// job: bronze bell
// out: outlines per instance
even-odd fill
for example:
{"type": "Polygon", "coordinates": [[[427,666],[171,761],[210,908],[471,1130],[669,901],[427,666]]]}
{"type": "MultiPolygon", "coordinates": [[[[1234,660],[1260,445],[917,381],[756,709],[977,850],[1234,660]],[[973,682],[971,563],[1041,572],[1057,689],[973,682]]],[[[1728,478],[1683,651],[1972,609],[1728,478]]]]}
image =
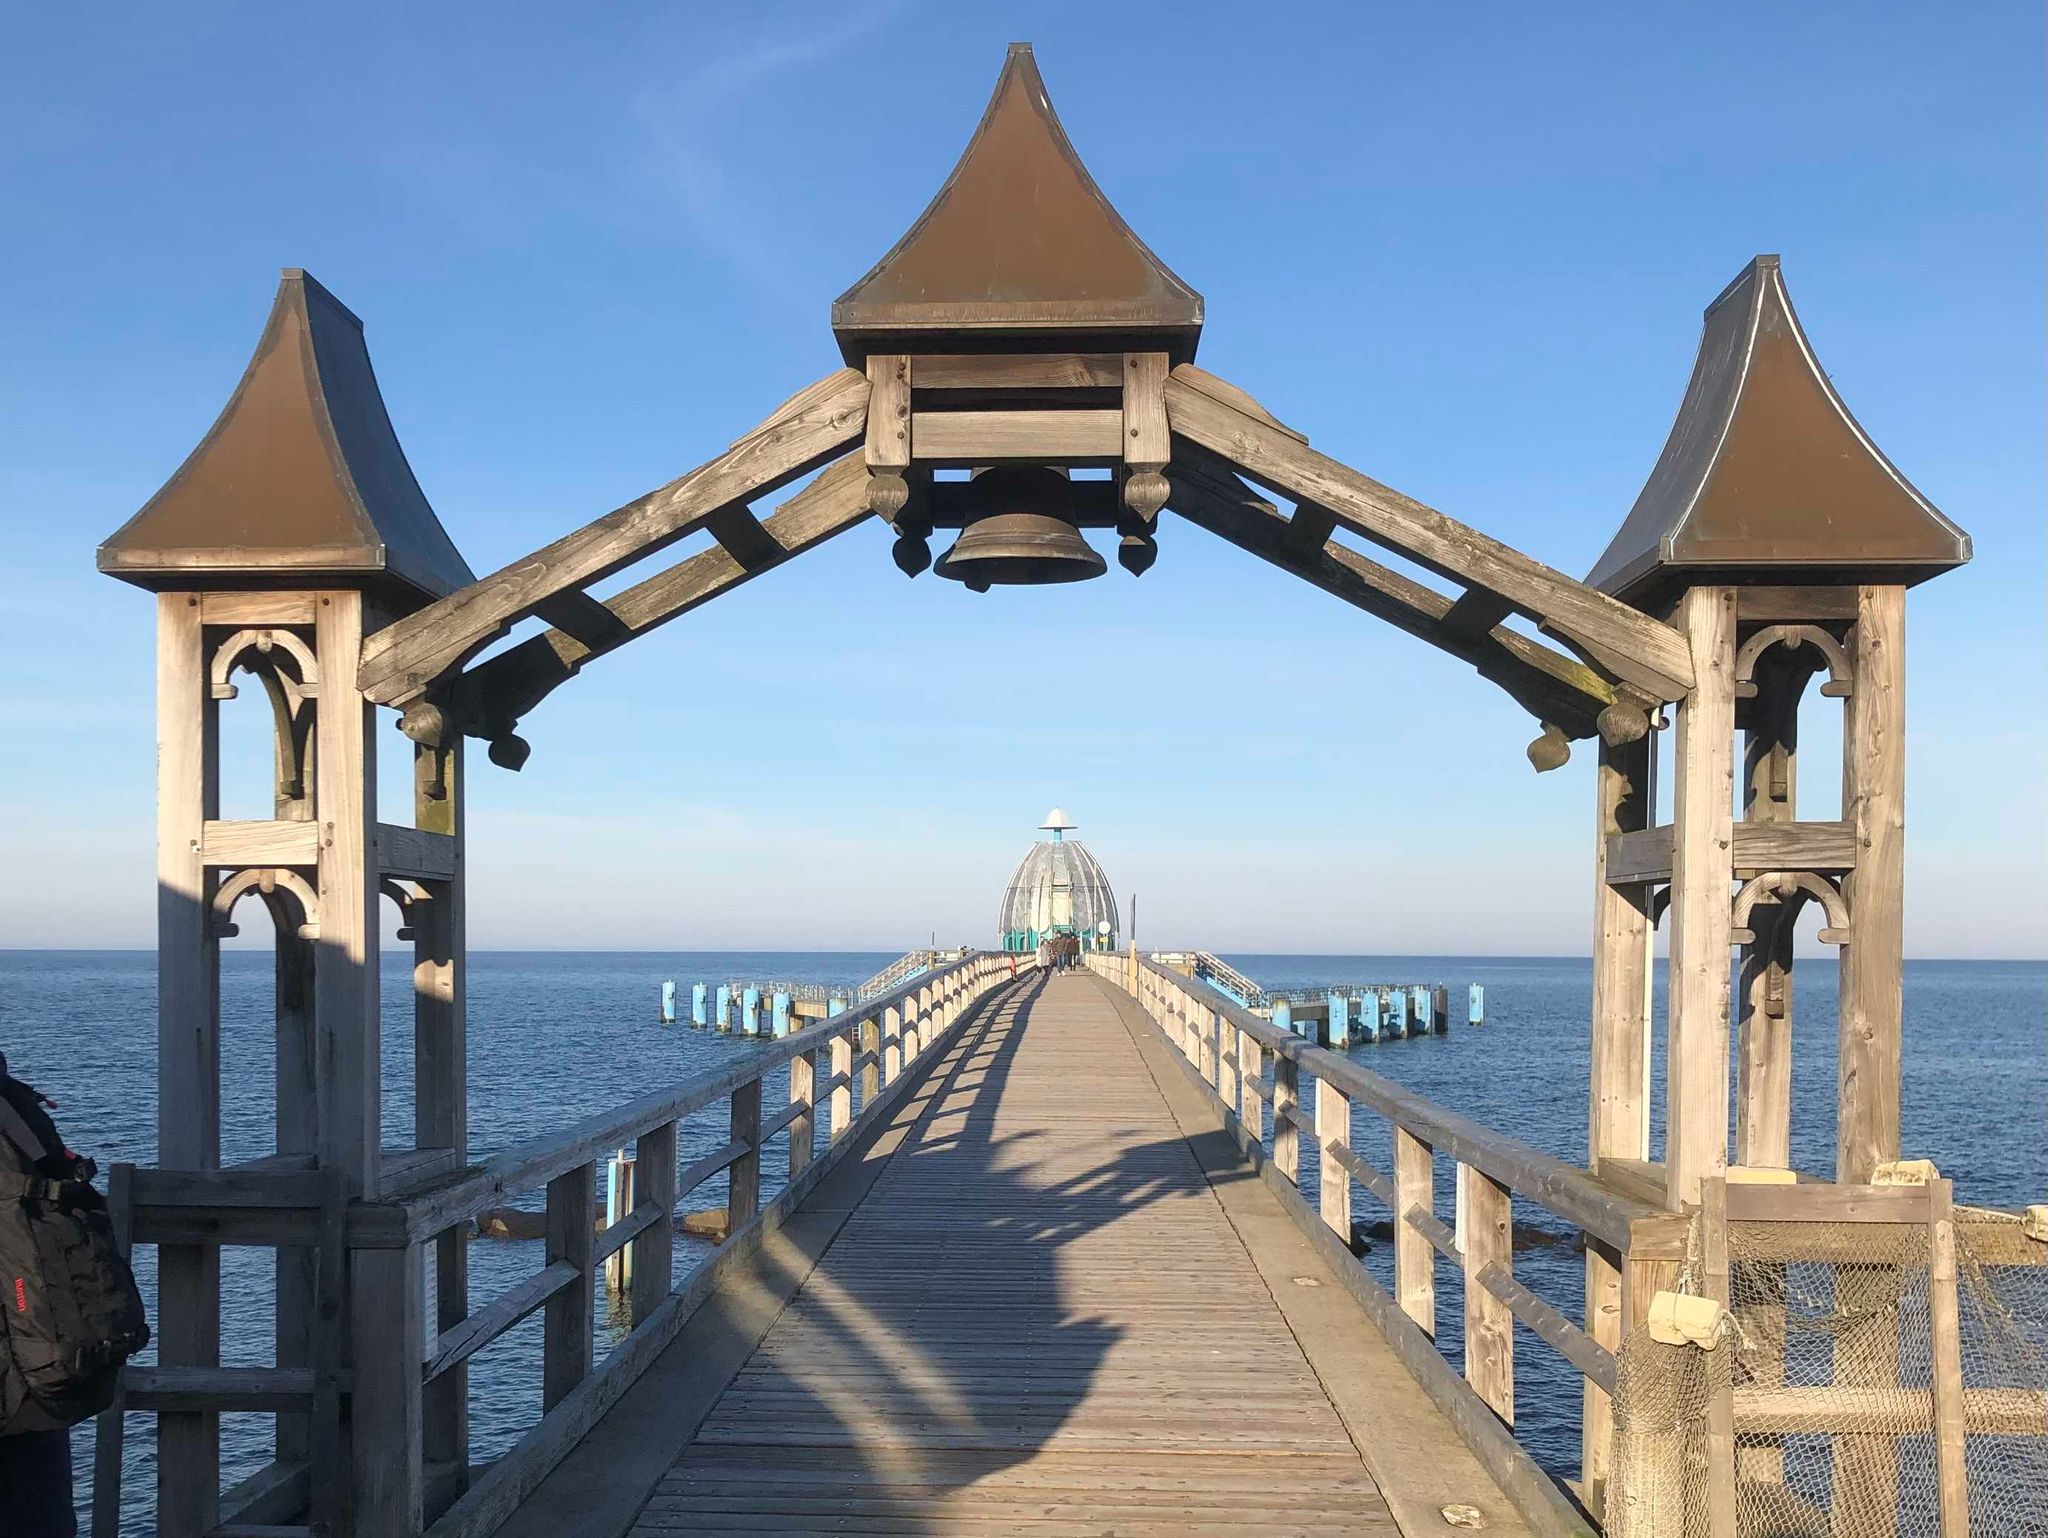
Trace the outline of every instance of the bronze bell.
{"type": "Polygon", "coordinates": [[[974,477],[977,509],[950,550],[936,562],[935,572],[982,592],[992,585],[1032,585],[1080,581],[1104,574],[1107,563],[1081,536],[1075,519],[1071,481],[1063,471],[1047,466],[1009,465],[987,468],[974,477]]]}

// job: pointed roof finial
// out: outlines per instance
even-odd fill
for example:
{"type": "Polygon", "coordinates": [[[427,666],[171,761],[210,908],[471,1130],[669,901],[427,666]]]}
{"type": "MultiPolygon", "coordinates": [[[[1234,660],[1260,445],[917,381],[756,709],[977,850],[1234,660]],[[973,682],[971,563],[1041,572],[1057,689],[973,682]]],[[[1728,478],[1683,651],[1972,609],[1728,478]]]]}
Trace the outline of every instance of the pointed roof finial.
{"type": "Polygon", "coordinates": [[[1049,811],[1045,819],[1040,825],[1041,829],[1053,832],[1056,840],[1062,837],[1064,832],[1076,829],[1078,825],[1068,818],[1064,811],[1056,806],[1049,811]]]}
{"type": "Polygon", "coordinates": [[[1165,350],[1178,362],[1192,358],[1203,320],[1203,300],[1149,250],[1106,199],[1073,149],[1048,99],[1029,44],[1012,44],[987,110],[951,175],[921,216],[873,269],[834,303],[831,320],[845,356],[857,366],[869,352],[1014,349],[1165,350]]]}
{"type": "Polygon", "coordinates": [[[476,580],[418,486],[389,420],[366,350],[360,320],[309,274],[286,268],[258,346],[236,390],[209,432],[160,491],[98,550],[98,569],[148,588],[199,586],[227,577],[257,577],[306,585],[318,578],[373,581],[408,609],[476,580]]]}
{"type": "Polygon", "coordinates": [[[1788,297],[1777,255],[1758,255],[1707,309],[1700,348],[1681,408],[1659,459],[1629,515],[1586,581],[1612,594],[1645,607],[1679,587],[1714,581],[1784,583],[1917,582],[1970,559],[1970,538],[1929,503],[1883,455],[1848,411],[1812,352],[1788,297]]]}

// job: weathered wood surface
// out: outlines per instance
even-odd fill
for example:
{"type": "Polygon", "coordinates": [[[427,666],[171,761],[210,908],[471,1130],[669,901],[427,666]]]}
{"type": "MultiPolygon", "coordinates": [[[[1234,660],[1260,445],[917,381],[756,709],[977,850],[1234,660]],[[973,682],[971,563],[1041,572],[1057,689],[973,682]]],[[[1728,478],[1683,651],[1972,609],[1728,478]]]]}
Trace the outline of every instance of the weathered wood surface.
{"type": "Polygon", "coordinates": [[[769,1531],[790,1532],[1133,1534],[1396,1532],[1385,1502],[1135,1047],[1092,978],[1053,978],[1027,1009],[1002,1012],[971,1043],[931,1107],[647,1502],[634,1533],[769,1531]]]}

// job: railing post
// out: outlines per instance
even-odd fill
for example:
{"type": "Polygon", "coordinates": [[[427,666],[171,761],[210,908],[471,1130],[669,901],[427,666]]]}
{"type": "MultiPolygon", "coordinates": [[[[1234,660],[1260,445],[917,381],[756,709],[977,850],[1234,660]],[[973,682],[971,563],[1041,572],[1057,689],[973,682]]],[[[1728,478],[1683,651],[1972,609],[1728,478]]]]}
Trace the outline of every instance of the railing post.
{"type": "Polygon", "coordinates": [[[790,1104],[804,1107],[790,1124],[788,1143],[788,1173],[792,1181],[809,1166],[815,1156],[815,1102],[816,1052],[805,1052],[791,1059],[789,1066],[789,1090],[790,1104]]]}
{"type": "Polygon", "coordinates": [[[1350,1098],[1326,1079],[1316,1078],[1315,1128],[1319,1147],[1319,1208],[1323,1221],[1349,1249],[1352,1241],[1349,1169],[1338,1158],[1339,1151],[1350,1147],[1350,1098]]]}
{"type": "Polygon", "coordinates": [[[639,1202],[657,1207],[662,1216],[633,1239],[634,1256],[631,1285],[632,1317],[635,1326],[648,1319],[668,1295],[672,1284],[674,1239],[673,1210],[676,1200],[677,1150],[677,1125],[672,1120],[643,1132],[636,1141],[636,1160],[639,1202]]]}
{"type": "Polygon", "coordinates": [[[1464,1199],[1460,1207],[1458,1236],[1464,1267],[1465,1375],[1468,1383],[1509,1427],[1514,1423],[1513,1322],[1512,1310],[1483,1284],[1480,1276],[1493,1264],[1511,1272],[1511,1192],[1476,1168],[1460,1165],[1464,1199]]]}
{"type": "Polygon", "coordinates": [[[881,1046],[879,1024],[872,1015],[863,1018],[856,1030],[860,1049],[872,1059],[860,1069],[861,1104],[864,1110],[877,1097],[881,1080],[880,1069],[881,1046]]]}
{"type": "Polygon", "coordinates": [[[1298,1108],[1299,1067],[1293,1057],[1283,1052],[1276,1052],[1274,1067],[1274,1144],[1273,1161],[1282,1176],[1291,1184],[1299,1184],[1299,1130],[1291,1118],[1298,1108]]]}
{"type": "Polygon", "coordinates": [[[1430,1337],[1436,1337],[1435,1250],[1426,1237],[1408,1221],[1408,1212],[1419,1210],[1433,1217],[1433,1148],[1398,1125],[1394,1127],[1395,1212],[1394,1217],[1396,1297],[1402,1311],[1430,1337]]]}
{"type": "Polygon", "coordinates": [[[551,1409],[588,1375],[593,1361],[592,1277],[595,1219],[595,1165],[585,1162],[550,1180],[546,1198],[546,1263],[568,1261],[578,1274],[550,1297],[544,1306],[543,1347],[543,1410],[551,1409]]]}
{"type": "Polygon", "coordinates": [[[1247,1149],[1264,1144],[1264,1103],[1258,1092],[1264,1076],[1263,1048],[1249,1033],[1240,1029],[1237,1034],[1238,1083],[1240,1106],[1240,1123],[1247,1149]]]}
{"type": "Polygon", "coordinates": [[[759,1208],[761,1129],[761,1080],[757,1078],[735,1088],[730,1099],[730,1132],[733,1140],[743,1142],[747,1148],[730,1167],[728,1203],[728,1233],[736,1233],[757,1215],[759,1208]]]}
{"type": "Polygon", "coordinates": [[[900,1008],[892,1006],[884,1010],[882,1020],[883,1062],[883,1083],[892,1086],[903,1070],[903,1016],[900,1008]]]}
{"type": "Polygon", "coordinates": [[[852,1111],[851,1088],[853,1049],[848,1030],[840,1029],[832,1037],[829,1048],[830,1076],[834,1083],[829,1098],[829,1139],[836,1144],[850,1126],[852,1111]]]}
{"type": "Polygon", "coordinates": [[[1213,1037],[1216,1066],[1216,1092],[1227,1108],[1235,1104],[1238,1092],[1235,1058],[1236,1039],[1234,1030],[1229,1026],[1221,1011],[1211,1008],[1206,1013],[1210,1033],[1213,1037]]]}

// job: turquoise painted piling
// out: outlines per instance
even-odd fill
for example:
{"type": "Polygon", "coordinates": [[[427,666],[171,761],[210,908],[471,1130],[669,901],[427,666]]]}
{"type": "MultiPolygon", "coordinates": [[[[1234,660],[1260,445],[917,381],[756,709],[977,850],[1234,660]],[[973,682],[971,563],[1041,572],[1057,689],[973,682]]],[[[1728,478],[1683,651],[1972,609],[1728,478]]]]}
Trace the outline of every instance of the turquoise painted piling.
{"type": "Polygon", "coordinates": [[[761,1013],[761,997],[759,988],[751,985],[744,988],[741,1000],[741,1034],[749,1036],[760,1035],[761,1013]]]}
{"type": "Polygon", "coordinates": [[[676,985],[673,979],[665,980],[661,986],[659,1021],[663,1024],[673,1025],[676,1021],[676,985]]]}
{"type": "Polygon", "coordinates": [[[1476,983],[1469,985],[1468,996],[1468,1024],[1476,1027],[1485,1025],[1485,1001],[1483,985],[1476,983]]]}
{"type": "Polygon", "coordinates": [[[1272,1022],[1279,1029],[1291,1032],[1295,1031],[1291,1007],[1286,999],[1275,1000],[1273,1008],[1272,1022]]]}
{"type": "Polygon", "coordinates": [[[788,1036],[791,1026],[791,999],[789,993],[777,990],[772,997],[771,1027],[774,1038],[782,1038],[788,1036]]]}
{"type": "Polygon", "coordinates": [[[729,1033],[732,1028],[732,992],[730,986],[722,984],[718,986],[716,993],[716,1030],[721,1033],[729,1033]]]}
{"type": "Polygon", "coordinates": [[[1339,1050],[1348,1047],[1351,1040],[1351,1015],[1349,998],[1332,992],[1328,997],[1327,1045],[1339,1050]]]}
{"type": "Polygon", "coordinates": [[[1405,990],[1397,988],[1391,990],[1389,998],[1390,1011],[1388,1027],[1388,1036],[1398,1039],[1408,1034],[1409,997],[1405,990]]]}
{"type": "Polygon", "coordinates": [[[844,998],[835,996],[828,999],[828,1017],[836,1017],[846,1012],[847,1002],[844,998]]]}
{"type": "Polygon", "coordinates": [[[707,1027],[707,989],[705,983],[692,984],[691,1003],[691,1022],[694,1027],[700,1029],[707,1027]]]}
{"type": "Polygon", "coordinates": [[[1375,989],[1367,989],[1360,998],[1360,1030],[1367,1042],[1378,1043],[1384,1034],[1385,1003],[1382,995],[1375,989]]]}
{"type": "Polygon", "coordinates": [[[1426,1036],[1433,1033],[1433,996],[1430,988],[1424,985],[1414,985],[1412,1002],[1413,1032],[1417,1035],[1426,1036]]]}
{"type": "Polygon", "coordinates": [[[1450,1028],[1450,1019],[1448,989],[1445,985],[1438,984],[1433,991],[1433,1022],[1435,1031],[1439,1034],[1447,1034],[1450,1028]]]}

